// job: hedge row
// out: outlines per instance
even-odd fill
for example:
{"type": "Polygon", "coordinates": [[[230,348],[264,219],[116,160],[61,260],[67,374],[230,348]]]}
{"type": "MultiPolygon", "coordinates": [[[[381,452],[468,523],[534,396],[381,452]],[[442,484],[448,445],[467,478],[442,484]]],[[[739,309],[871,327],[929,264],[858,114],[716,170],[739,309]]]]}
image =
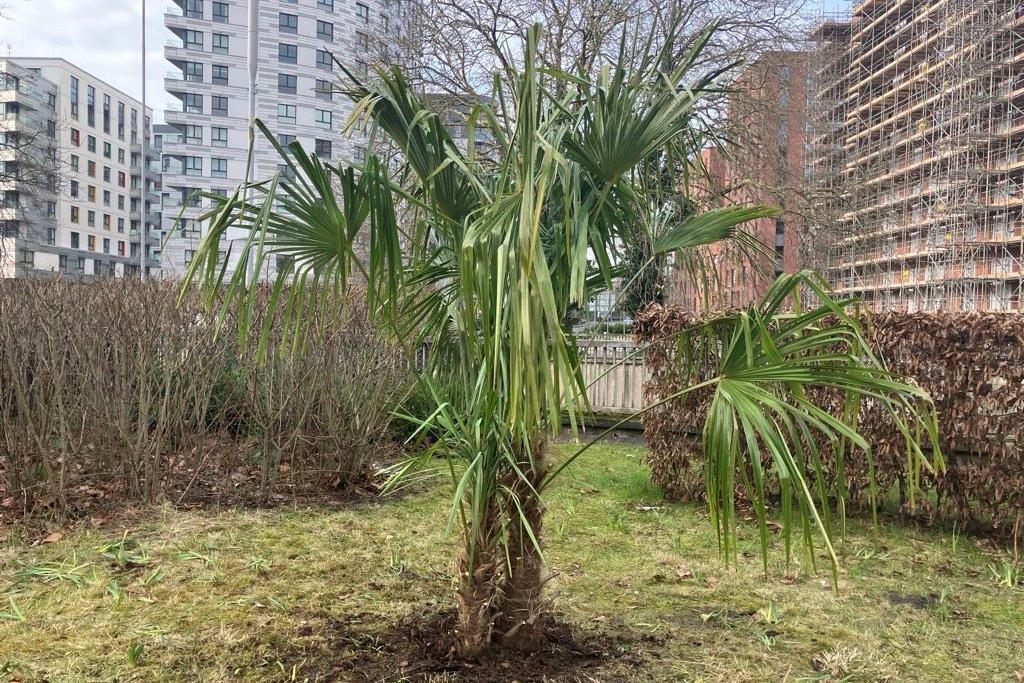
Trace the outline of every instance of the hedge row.
{"type": "MultiPolygon", "coordinates": [[[[934,494],[926,497],[926,512],[960,522],[1015,533],[1024,507],[1024,316],[1014,314],[889,312],[863,316],[862,325],[871,347],[893,373],[928,390],[937,407],[946,471],[927,477],[923,484],[934,494]]],[[[672,498],[691,499],[703,496],[700,445],[694,437],[703,423],[710,394],[697,392],[670,402],[647,415],[644,422],[653,480],[672,498]]],[[[685,377],[675,359],[679,354],[677,332],[702,321],[678,309],[652,305],[639,316],[635,330],[639,340],[651,344],[645,357],[651,377],[644,390],[649,404],[677,392],[685,377]]],[[[902,493],[906,475],[905,444],[888,415],[867,401],[862,406],[858,428],[872,446],[879,495],[902,493]]],[[[846,458],[846,478],[853,504],[866,505],[869,480],[866,458],[846,458]]],[[[835,397],[819,396],[821,404],[834,410],[835,397]]]]}

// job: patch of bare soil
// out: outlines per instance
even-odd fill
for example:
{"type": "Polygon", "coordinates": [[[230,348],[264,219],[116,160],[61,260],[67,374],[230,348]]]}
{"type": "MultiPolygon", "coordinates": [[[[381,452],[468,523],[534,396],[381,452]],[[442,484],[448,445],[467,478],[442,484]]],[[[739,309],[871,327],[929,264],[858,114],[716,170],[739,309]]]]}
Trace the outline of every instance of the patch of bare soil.
{"type": "Polygon", "coordinates": [[[498,651],[476,661],[462,661],[456,656],[455,641],[456,614],[451,610],[411,614],[379,630],[365,627],[374,623],[373,615],[359,615],[351,621],[333,621],[336,648],[328,648],[319,664],[305,670],[304,675],[317,674],[330,680],[360,682],[381,681],[505,683],[582,683],[644,680],[642,669],[659,650],[664,641],[653,636],[632,634],[625,629],[594,631],[552,617],[545,629],[546,643],[540,650],[529,653],[498,651]]]}

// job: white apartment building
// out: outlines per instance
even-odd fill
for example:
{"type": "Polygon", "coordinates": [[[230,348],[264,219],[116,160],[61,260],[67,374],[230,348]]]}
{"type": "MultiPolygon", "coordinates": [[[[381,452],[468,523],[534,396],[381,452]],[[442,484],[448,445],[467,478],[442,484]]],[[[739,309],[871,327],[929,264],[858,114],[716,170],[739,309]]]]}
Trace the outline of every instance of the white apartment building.
{"type": "MultiPolygon", "coordinates": [[[[249,140],[248,0],[175,0],[165,16],[165,25],[173,35],[164,52],[173,69],[166,78],[165,89],[181,103],[165,112],[165,122],[179,134],[163,134],[163,188],[164,226],[163,273],[171,277],[182,277],[193,256],[205,229],[197,218],[209,209],[209,201],[196,196],[197,191],[230,192],[246,179],[249,140]]],[[[362,160],[366,152],[366,139],[341,133],[352,107],[341,95],[331,93],[342,73],[334,62],[335,57],[356,73],[366,73],[378,45],[398,24],[401,0],[259,0],[257,103],[256,115],[273,131],[282,146],[296,141],[326,161],[362,160]]],[[[279,168],[281,159],[270,143],[257,131],[252,179],[269,179],[279,168]]],[[[246,235],[236,230],[222,250],[236,256],[246,235]]]]}
{"type": "MultiPolygon", "coordinates": [[[[65,276],[122,276],[140,273],[140,248],[145,250],[147,275],[160,268],[154,250],[159,248],[153,230],[158,226],[159,178],[155,176],[159,166],[151,166],[146,198],[148,226],[141,231],[143,195],[141,189],[142,140],[148,139],[151,111],[143,114],[140,102],[65,60],[57,58],[12,58],[0,60],[0,106],[2,110],[0,160],[25,167],[28,154],[51,160],[52,184],[49,188],[35,177],[28,181],[18,180],[18,174],[3,176],[10,182],[2,189],[4,209],[0,212],[7,255],[1,274],[5,277],[59,273],[65,276]]],[[[150,145],[146,147],[151,162],[155,159],[150,145]]]]}

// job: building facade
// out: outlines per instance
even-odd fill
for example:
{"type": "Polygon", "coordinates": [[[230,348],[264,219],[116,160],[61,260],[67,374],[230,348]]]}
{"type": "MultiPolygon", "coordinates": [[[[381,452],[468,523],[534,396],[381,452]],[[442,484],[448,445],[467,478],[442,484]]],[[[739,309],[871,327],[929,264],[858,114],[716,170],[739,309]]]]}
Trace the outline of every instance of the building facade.
{"type": "Polygon", "coordinates": [[[142,143],[149,130],[150,112],[143,113],[141,103],[61,58],[12,58],[0,61],[0,99],[4,112],[0,153],[6,169],[15,166],[17,172],[5,174],[7,183],[3,189],[4,277],[57,273],[74,277],[138,275],[144,250],[147,275],[157,270],[155,227],[159,217],[147,212],[148,227],[143,227],[142,201],[150,211],[158,207],[158,178],[150,177],[144,198],[141,186],[142,143]]]}
{"type": "Polygon", "coordinates": [[[781,209],[780,217],[759,219],[742,227],[761,245],[756,252],[726,242],[704,250],[705,261],[697,282],[689,271],[676,272],[668,300],[693,312],[745,306],[759,299],[779,274],[797,272],[805,261],[802,237],[809,205],[805,191],[805,147],[808,53],[803,51],[769,51],[747,66],[732,84],[725,137],[733,144],[705,149],[689,190],[698,205],[708,207],[741,204],[767,205],[781,209]]]}
{"type": "Polygon", "coordinates": [[[1024,212],[1024,6],[1017,0],[861,0],[845,20],[829,19],[812,36],[819,44],[812,116],[812,175],[818,188],[832,198],[827,213],[835,217],[820,229],[829,233],[827,273],[837,293],[860,296],[874,310],[1021,310],[1024,306],[1024,212]]]}
{"type": "MultiPolygon", "coordinates": [[[[181,103],[165,113],[165,122],[178,133],[163,137],[164,231],[163,263],[165,276],[181,277],[191,261],[204,232],[200,217],[210,206],[209,200],[196,196],[199,190],[227,194],[246,179],[249,143],[248,0],[175,0],[165,17],[165,25],[174,36],[164,51],[173,69],[165,81],[165,89],[181,103]]],[[[391,31],[398,30],[401,0],[260,0],[258,11],[257,117],[269,127],[282,145],[296,142],[326,161],[361,161],[366,153],[367,138],[357,131],[350,134],[343,131],[352,107],[336,90],[342,74],[338,60],[355,74],[367,74],[391,31]]],[[[251,179],[271,178],[280,168],[279,154],[257,131],[251,179]]],[[[220,251],[234,261],[246,234],[235,230],[220,251]]]]}

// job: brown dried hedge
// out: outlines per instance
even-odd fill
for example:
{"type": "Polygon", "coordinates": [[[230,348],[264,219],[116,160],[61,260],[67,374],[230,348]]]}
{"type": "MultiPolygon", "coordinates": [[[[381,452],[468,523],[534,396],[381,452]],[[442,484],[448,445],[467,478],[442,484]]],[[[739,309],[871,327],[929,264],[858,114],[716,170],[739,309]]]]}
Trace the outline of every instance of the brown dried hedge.
{"type": "MultiPolygon", "coordinates": [[[[946,471],[924,478],[926,512],[967,525],[1015,533],[1024,507],[1024,316],[1016,314],[972,313],[888,312],[863,316],[862,325],[871,347],[888,368],[905,381],[916,383],[930,393],[938,410],[941,445],[947,464],[946,471]]],[[[651,451],[649,462],[653,480],[671,498],[692,500],[704,496],[700,472],[702,456],[696,435],[703,423],[711,393],[704,390],[670,402],[644,416],[645,435],[651,451]]],[[[651,344],[645,355],[650,377],[644,392],[649,405],[679,390],[684,376],[674,358],[679,351],[674,333],[701,321],[678,309],[653,305],[641,313],[634,328],[639,340],[651,344]]],[[[866,402],[861,409],[859,428],[873,448],[879,497],[902,495],[906,474],[903,441],[887,414],[866,402]]],[[[846,460],[846,480],[853,505],[867,505],[869,478],[866,457],[853,457],[846,460]]],[[[837,396],[819,395],[822,406],[835,409],[837,396]]]]}

